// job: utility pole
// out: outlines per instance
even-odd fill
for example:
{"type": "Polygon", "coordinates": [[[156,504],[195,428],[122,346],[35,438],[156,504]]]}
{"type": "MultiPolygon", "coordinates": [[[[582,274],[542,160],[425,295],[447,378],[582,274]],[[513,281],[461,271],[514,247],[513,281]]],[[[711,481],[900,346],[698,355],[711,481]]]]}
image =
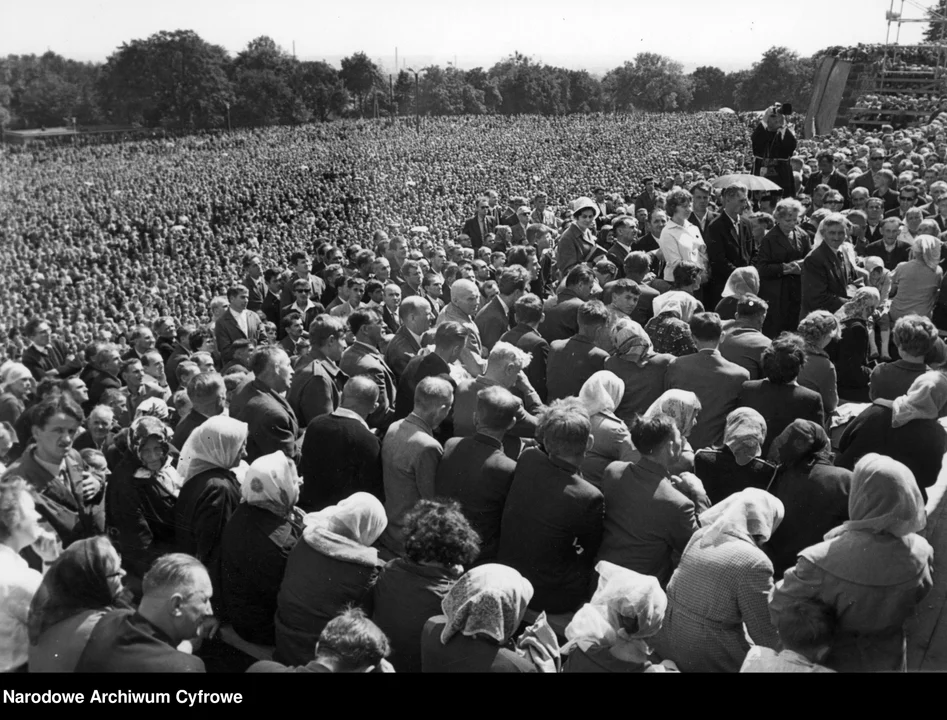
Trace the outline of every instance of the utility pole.
{"type": "Polygon", "coordinates": [[[419,104],[419,73],[412,68],[408,68],[408,71],[413,73],[415,77],[416,83],[415,101],[416,117],[416,132],[420,135],[420,127],[419,104]]]}

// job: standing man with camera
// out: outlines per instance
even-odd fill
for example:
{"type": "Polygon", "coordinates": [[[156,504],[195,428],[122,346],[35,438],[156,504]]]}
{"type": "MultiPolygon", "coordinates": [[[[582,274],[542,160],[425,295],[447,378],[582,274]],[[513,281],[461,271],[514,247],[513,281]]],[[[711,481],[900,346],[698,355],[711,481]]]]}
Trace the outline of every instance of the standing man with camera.
{"type": "MultiPolygon", "coordinates": [[[[784,197],[795,197],[796,192],[795,181],[790,163],[790,159],[797,148],[797,141],[791,128],[788,124],[787,117],[793,113],[791,104],[781,104],[777,103],[765,111],[760,123],[752,133],[751,140],[754,156],[753,175],[765,177],[780,186],[784,197]]],[[[847,192],[842,195],[847,198],[847,192]]]]}

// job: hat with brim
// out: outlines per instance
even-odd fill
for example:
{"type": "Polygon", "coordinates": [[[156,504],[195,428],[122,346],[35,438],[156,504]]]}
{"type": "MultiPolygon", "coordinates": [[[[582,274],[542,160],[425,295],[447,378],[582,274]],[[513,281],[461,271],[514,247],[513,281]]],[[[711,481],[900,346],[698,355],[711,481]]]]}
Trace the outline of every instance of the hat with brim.
{"type": "Polygon", "coordinates": [[[593,210],[595,214],[596,219],[600,213],[600,209],[593,201],[593,200],[587,197],[581,197],[573,202],[573,207],[572,214],[574,218],[587,208],[593,210]]]}

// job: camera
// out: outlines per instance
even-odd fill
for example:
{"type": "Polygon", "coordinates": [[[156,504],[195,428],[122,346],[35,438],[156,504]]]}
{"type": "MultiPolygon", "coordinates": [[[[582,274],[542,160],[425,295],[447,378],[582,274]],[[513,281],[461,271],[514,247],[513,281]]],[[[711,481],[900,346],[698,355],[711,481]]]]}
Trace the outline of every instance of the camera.
{"type": "Polygon", "coordinates": [[[793,109],[791,103],[776,103],[773,105],[773,109],[775,112],[784,116],[789,116],[793,114],[793,109]]]}

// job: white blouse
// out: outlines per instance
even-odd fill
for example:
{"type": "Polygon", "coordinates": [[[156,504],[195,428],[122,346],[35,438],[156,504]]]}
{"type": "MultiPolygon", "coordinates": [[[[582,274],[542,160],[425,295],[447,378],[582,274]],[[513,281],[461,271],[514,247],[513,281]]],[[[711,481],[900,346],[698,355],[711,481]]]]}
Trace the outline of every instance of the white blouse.
{"type": "Polygon", "coordinates": [[[41,574],[30,568],[25,560],[10,547],[0,544],[0,672],[7,672],[27,663],[29,643],[27,628],[29,609],[34,595],[38,589],[42,580],[41,574]]]}

